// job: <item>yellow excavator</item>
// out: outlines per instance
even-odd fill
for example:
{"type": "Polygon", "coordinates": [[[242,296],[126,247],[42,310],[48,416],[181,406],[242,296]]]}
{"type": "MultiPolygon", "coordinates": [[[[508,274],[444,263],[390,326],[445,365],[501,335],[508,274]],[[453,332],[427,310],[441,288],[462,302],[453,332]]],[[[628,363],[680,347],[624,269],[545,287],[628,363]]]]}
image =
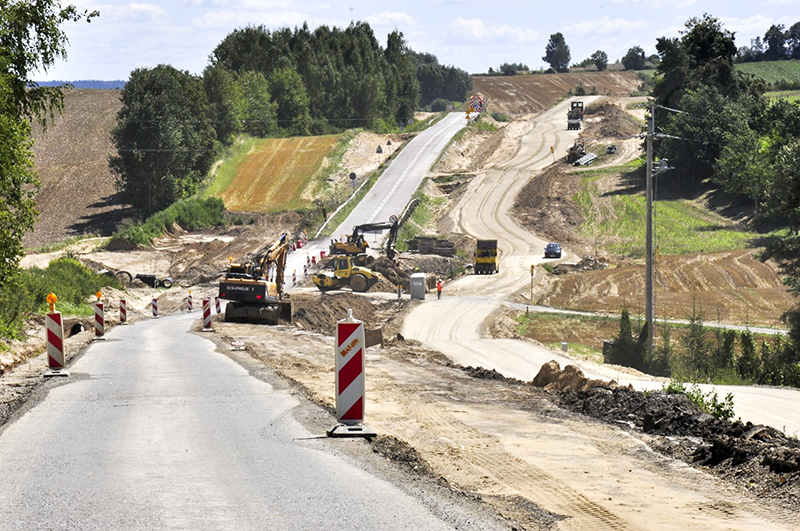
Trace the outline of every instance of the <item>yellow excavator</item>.
{"type": "Polygon", "coordinates": [[[383,248],[389,259],[393,260],[396,254],[394,246],[398,233],[399,227],[399,222],[397,216],[391,216],[390,221],[386,222],[369,223],[355,226],[351,235],[347,235],[342,241],[332,239],[329,250],[331,255],[348,255],[352,256],[364,254],[369,245],[365,238],[365,233],[370,232],[380,232],[384,230],[389,230],[389,234],[383,248]]]}
{"type": "Polygon", "coordinates": [[[354,265],[352,256],[347,255],[334,257],[334,271],[321,272],[313,275],[312,280],[317,287],[323,292],[348,286],[355,292],[365,292],[372,286],[384,278],[381,274],[365,267],[354,265]]]}
{"type": "Polygon", "coordinates": [[[227,301],[225,316],[225,322],[249,322],[259,324],[277,325],[282,322],[291,324],[292,309],[288,294],[283,293],[284,271],[289,247],[288,234],[284,232],[274,243],[261,253],[254,261],[245,263],[230,263],[227,268],[225,277],[219,284],[219,297],[227,301]]]}

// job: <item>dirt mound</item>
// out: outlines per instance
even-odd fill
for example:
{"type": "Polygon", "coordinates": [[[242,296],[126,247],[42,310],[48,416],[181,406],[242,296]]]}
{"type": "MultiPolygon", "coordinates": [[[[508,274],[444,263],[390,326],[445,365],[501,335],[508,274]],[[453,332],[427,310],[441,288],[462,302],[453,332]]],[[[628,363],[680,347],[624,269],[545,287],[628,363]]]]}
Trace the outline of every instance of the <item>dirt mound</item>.
{"type": "Polygon", "coordinates": [[[604,258],[596,258],[590,255],[586,255],[576,264],[566,264],[562,263],[557,265],[553,268],[553,273],[557,275],[576,272],[598,270],[608,267],[609,261],[604,258]]]}
{"type": "Polygon", "coordinates": [[[433,469],[429,465],[412,446],[396,437],[380,435],[372,441],[371,446],[373,452],[378,453],[389,460],[401,464],[417,473],[428,475],[434,475],[433,469]]]}
{"type": "Polygon", "coordinates": [[[372,329],[381,326],[389,317],[397,312],[404,301],[388,300],[374,300],[365,295],[346,292],[303,294],[294,294],[291,299],[293,307],[293,324],[299,328],[331,336],[335,334],[336,322],[347,317],[348,309],[352,309],[353,317],[365,323],[366,327],[372,329]]]}
{"type": "Polygon", "coordinates": [[[573,252],[584,252],[586,249],[575,228],[585,221],[579,207],[571,199],[580,189],[581,176],[570,173],[566,166],[559,164],[551,167],[542,174],[530,180],[515,199],[513,214],[522,226],[537,234],[545,235],[553,241],[571,244],[573,252]]]}
{"type": "Polygon", "coordinates": [[[494,121],[489,115],[480,119],[501,126],[497,131],[479,131],[473,128],[468,128],[459,140],[452,142],[442,154],[434,166],[432,171],[442,173],[473,172],[480,170],[502,141],[504,135],[503,124],[494,121]]]}
{"type": "Polygon", "coordinates": [[[544,364],[532,382],[533,386],[543,388],[547,391],[586,391],[598,387],[602,387],[608,389],[613,389],[618,386],[613,380],[609,382],[601,380],[591,380],[584,376],[580,369],[572,365],[567,365],[562,371],[558,362],[552,359],[549,363],[544,364]]]}
{"type": "Polygon", "coordinates": [[[629,138],[641,132],[641,127],[637,120],[621,107],[608,101],[601,101],[600,103],[589,106],[586,110],[586,127],[584,131],[583,136],[588,139],[624,139],[629,138]]]}
{"type": "Polygon", "coordinates": [[[473,91],[481,93],[489,98],[489,111],[498,111],[510,115],[537,113],[551,106],[566,96],[570,90],[574,91],[581,83],[587,92],[595,89],[597,94],[606,95],[627,95],[637,90],[640,83],[634,72],[581,72],[557,74],[500,76],[473,76],[473,91]]]}
{"type": "Polygon", "coordinates": [[[626,425],[635,430],[653,436],[649,441],[650,446],[665,454],[704,468],[761,495],[782,500],[794,507],[800,507],[797,496],[800,486],[800,440],[787,436],[771,427],[718,420],[700,410],[683,394],[667,394],[660,392],[644,394],[628,388],[611,389],[598,387],[585,391],[565,391],[553,396],[562,407],[617,425],[626,425]]]}

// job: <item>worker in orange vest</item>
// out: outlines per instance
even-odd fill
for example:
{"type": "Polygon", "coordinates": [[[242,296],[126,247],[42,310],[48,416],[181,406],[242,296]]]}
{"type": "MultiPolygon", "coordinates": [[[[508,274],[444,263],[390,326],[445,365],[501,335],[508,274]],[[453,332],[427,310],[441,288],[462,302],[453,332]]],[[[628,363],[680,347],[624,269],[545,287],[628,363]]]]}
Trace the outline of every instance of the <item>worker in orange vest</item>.
{"type": "Polygon", "coordinates": [[[440,278],[439,280],[438,278],[436,287],[437,289],[437,299],[439,299],[441,298],[442,288],[442,282],[440,278]]]}

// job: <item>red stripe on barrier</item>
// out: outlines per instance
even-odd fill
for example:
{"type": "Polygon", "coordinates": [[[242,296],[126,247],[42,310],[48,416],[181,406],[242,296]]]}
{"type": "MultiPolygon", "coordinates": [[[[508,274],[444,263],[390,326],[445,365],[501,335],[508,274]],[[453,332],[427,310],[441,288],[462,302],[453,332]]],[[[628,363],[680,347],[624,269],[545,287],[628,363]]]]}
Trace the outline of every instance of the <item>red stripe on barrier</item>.
{"type": "Polygon", "coordinates": [[[62,317],[61,313],[55,312],[57,313],[48,313],[47,315],[57,326],[61,327],[62,323],[62,317]]]}
{"type": "MultiPolygon", "coordinates": [[[[47,342],[55,347],[58,351],[63,353],[63,339],[59,338],[57,334],[52,331],[48,329],[47,332],[47,342]]],[[[60,327],[60,321],[58,324],[60,327]]]]}
{"type": "Polygon", "coordinates": [[[354,405],[342,416],[340,420],[355,420],[360,421],[364,419],[363,412],[363,397],[358,399],[354,405]]]}
{"type": "Polygon", "coordinates": [[[56,360],[51,356],[48,355],[48,367],[52,369],[59,368],[59,369],[64,367],[63,366],[56,360]]]}
{"type": "Polygon", "coordinates": [[[339,327],[338,342],[337,346],[341,346],[352,334],[362,323],[339,323],[338,326],[339,327]]]}
{"type": "Polygon", "coordinates": [[[353,357],[347,362],[345,366],[340,369],[338,382],[339,386],[338,393],[340,396],[354,380],[362,373],[363,367],[363,350],[359,349],[353,357]]]}

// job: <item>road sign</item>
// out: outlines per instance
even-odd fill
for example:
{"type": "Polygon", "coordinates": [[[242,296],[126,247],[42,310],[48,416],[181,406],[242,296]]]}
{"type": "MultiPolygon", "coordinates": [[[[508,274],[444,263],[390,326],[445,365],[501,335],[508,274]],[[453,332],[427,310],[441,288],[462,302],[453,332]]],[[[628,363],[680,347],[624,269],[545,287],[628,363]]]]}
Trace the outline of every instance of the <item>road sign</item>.
{"type": "Polygon", "coordinates": [[[550,150],[551,154],[554,153],[554,146],[550,146],[550,150]]]}
{"type": "Polygon", "coordinates": [[[535,264],[531,264],[530,271],[531,275],[534,275],[535,273],[535,264]]]}

